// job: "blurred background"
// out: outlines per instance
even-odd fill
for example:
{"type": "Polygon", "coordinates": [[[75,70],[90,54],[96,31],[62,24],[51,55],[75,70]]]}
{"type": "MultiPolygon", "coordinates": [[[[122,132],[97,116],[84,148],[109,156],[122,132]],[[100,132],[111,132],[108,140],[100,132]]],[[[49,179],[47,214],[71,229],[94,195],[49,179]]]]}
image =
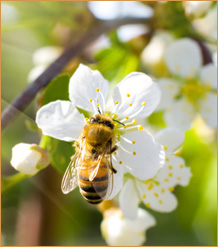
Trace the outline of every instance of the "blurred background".
{"type": "MultiPolygon", "coordinates": [[[[62,73],[72,75],[80,63],[88,64],[92,69],[97,69],[113,84],[117,83],[128,74],[133,71],[141,71],[157,78],[167,75],[166,67],[161,59],[161,51],[163,42],[167,43],[169,37],[177,38],[198,36],[205,44],[210,51],[212,57],[216,62],[216,10],[216,1],[212,2],[206,12],[192,12],[181,2],[134,2],[130,1],[126,2],[113,1],[103,2],[25,1],[1,1],[1,107],[2,111],[68,46],[81,39],[94,28],[98,28],[104,22],[109,22],[129,18],[128,25],[116,25],[108,32],[103,32],[63,68],[62,73]],[[151,47],[151,42],[153,37],[161,37],[162,41],[151,47]],[[134,18],[139,19],[138,25],[134,25],[134,18]],[[150,43],[150,54],[146,50],[150,43]]],[[[61,180],[65,169],[74,151],[71,144],[59,141],[57,151],[53,155],[53,165],[48,167],[31,178],[27,178],[2,192],[1,203],[2,229],[1,244],[6,246],[19,245],[69,245],[73,246],[88,245],[106,245],[100,231],[102,216],[95,207],[86,203],[79,193],[78,189],[67,195],[63,195],[60,189],[61,180]]],[[[178,208],[171,213],[160,213],[148,210],[156,219],[158,225],[148,230],[146,245],[154,246],[158,245],[217,246],[217,180],[216,131],[210,129],[198,118],[190,129],[185,134],[185,143],[180,153],[193,173],[189,186],[176,188],[175,193],[179,202],[178,208]]],[[[42,91],[37,96],[19,117],[8,126],[1,136],[1,175],[3,179],[17,173],[10,165],[12,147],[20,142],[35,143],[40,143],[40,136],[38,131],[34,131],[35,125],[34,121],[41,97],[42,91]]],[[[155,131],[166,126],[162,117],[162,112],[152,114],[148,121],[155,131]]],[[[68,82],[62,78],[66,86],[68,82]]]]}

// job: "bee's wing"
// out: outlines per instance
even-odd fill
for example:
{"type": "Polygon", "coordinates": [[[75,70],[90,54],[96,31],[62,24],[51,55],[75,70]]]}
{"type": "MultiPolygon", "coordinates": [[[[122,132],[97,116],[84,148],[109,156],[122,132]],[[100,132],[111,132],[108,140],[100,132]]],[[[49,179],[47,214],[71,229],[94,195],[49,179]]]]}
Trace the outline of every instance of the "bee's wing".
{"type": "Polygon", "coordinates": [[[109,142],[101,156],[99,156],[98,163],[96,167],[92,173],[90,175],[89,180],[94,182],[92,184],[96,192],[103,200],[107,200],[111,194],[113,189],[113,172],[112,165],[111,146],[111,142],[109,142]],[[104,159],[105,167],[100,169],[106,169],[106,171],[102,177],[100,176],[95,176],[98,174],[100,166],[100,164],[104,159]],[[105,194],[105,191],[105,184],[107,184],[107,190],[105,194]],[[108,155],[107,153],[109,152],[110,154],[108,155]],[[103,182],[104,180],[105,182],[105,183],[103,182]]]}
{"type": "Polygon", "coordinates": [[[66,194],[73,190],[78,186],[77,165],[79,161],[79,157],[77,153],[72,157],[71,161],[66,170],[62,180],[61,187],[63,193],[66,194]]]}

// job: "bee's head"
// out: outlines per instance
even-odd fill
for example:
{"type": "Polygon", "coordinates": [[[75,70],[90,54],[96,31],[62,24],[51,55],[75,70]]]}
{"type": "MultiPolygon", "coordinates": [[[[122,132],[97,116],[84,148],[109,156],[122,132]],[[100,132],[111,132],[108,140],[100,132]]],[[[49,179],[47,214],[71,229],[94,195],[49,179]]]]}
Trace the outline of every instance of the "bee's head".
{"type": "Polygon", "coordinates": [[[90,119],[90,124],[95,124],[93,123],[102,124],[112,129],[112,130],[114,129],[114,125],[112,120],[111,118],[100,114],[97,114],[93,116],[90,119]]]}

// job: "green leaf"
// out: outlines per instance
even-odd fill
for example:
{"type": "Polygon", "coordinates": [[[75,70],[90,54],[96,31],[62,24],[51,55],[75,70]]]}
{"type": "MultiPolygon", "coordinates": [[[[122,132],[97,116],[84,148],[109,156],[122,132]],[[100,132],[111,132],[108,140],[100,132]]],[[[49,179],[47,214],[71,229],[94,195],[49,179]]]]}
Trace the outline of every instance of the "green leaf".
{"type": "Polygon", "coordinates": [[[65,171],[69,163],[70,163],[71,157],[75,152],[75,150],[71,143],[62,141],[58,141],[58,142],[54,151],[51,156],[51,163],[52,165],[59,173],[64,174],[65,171]]]}
{"type": "Polygon", "coordinates": [[[148,123],[152,125],[157,126],[159,128],[163,128],[167,127],[164,121],[163,114],[165,113],[162,111],[158,111],[160,112],[155,112],[150,115],[147,119],[148,123]]]}
{"type": "Polygon", "coordinates": [[[50,102],[58,100],[69,100],[69,96],[68,91],[70,76],[67,74],[61,74],[51,81],[51,83],[46,87],[42,96],[42,105],[48,104],[50,102]]]}

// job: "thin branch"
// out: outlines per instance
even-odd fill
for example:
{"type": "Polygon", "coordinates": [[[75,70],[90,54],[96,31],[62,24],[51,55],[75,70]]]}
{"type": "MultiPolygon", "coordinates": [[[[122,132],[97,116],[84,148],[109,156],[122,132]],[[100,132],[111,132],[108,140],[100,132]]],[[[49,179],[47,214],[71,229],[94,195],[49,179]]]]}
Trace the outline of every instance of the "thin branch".
{"type": "Polygon", "coordinates": [[[128,24],[151,24],[151,18],[124,18],[116,20],[108,21],[98,21],[93,29],[86,32],[85,35],[78,40],[73,44],[67,48],[65,50],[61,56],[56,60],[38,77],[20,94],[2,114],[1,121],[1,129],[2,131],[17,117],[19,113],[23,111],[27,106],[34,98],[39,91],[39,90],[48,85],[50,81],[56,77],[61,71],[69,62],[73,58],[79,55],[83,50],[85,48],[95,40],[101,35],[120,26],[128,24]]]}

